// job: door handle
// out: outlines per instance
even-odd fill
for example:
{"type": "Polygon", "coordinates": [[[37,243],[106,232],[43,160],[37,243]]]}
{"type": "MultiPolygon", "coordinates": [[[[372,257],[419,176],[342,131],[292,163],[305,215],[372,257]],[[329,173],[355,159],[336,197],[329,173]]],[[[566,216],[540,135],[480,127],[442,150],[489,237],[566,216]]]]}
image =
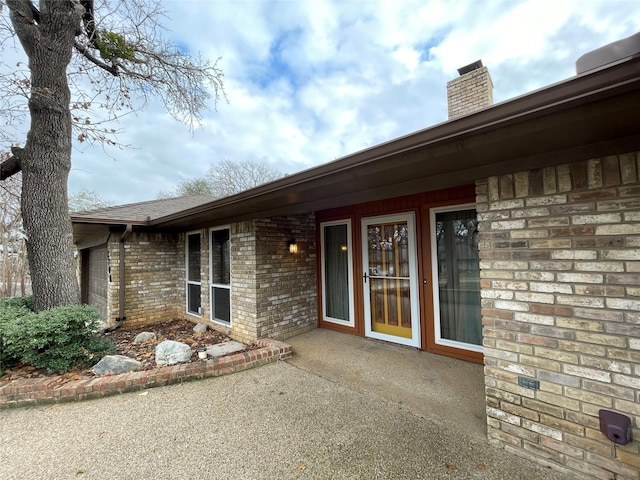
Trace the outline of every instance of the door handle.
{"type": "Polygon", "coordinates": [[[425,277],[423,280],[423,284],[426,285],[427,285],[427,280],[425,277]]]}
{"type": "Polygon", "coordinates": [[[366,271],[363,276],[364,280],[365,285],[367,282],[368,275],[366,271]]]}

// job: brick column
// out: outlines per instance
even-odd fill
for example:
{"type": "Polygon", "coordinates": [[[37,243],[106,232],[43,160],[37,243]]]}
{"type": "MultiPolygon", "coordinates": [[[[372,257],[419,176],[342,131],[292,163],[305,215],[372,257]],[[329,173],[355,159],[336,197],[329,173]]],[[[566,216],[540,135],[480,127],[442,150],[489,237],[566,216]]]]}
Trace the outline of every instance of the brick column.
{"type": "Polygon", "coordinates": [[[638,441],[617,448],[599,431],[598,410],[609,409],[631,417],[636,439],[640,433],[640,154],[633,153],[490,178],[477,182],[477,206],[481,232],[480,243],[488,438],[508,450],[544,464],[566,469],[584,478],[605,479],[640,479],[640,453],[638,441]],[[521,385],[523,380],[534,380],[533,389],[521,385]]]}

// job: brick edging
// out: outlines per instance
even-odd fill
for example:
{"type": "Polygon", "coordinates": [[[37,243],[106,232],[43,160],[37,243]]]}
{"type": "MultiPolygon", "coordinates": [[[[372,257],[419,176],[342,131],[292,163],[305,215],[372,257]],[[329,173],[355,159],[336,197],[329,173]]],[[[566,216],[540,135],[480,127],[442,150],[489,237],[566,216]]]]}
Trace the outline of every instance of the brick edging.
{"type": "Polygon", "coordinates": [[[292,354],[292,347],[286,343],[265,338],[256,342],[260,348],[204,361],[186,363],[160,367],[153,370],[136,371],[120,374],[71,381],[58,385],[59,377],[17,380],[5,383],[0,382],[0,409],[85,400],[169,385],[187,381],[219,376],[252,368],[290,358],[292,354]]]}

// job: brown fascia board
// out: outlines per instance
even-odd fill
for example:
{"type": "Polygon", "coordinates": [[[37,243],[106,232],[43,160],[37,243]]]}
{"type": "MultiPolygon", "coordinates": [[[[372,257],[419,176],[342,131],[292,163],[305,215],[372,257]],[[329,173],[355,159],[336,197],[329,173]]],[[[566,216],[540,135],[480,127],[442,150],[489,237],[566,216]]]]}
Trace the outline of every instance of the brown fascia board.
{"type": "Polygon", "coordinates": [[[77,216],[71,215],[70,217],[73,224],[91,224],[108,226],[115,225],[120,225],[127,226],[125,225],[140,226],[148,226],[150,222],[150,218],[148,217],[141,218],[140,216],[133,219],[117,218],[105,218],[85,216],[77,216]]]}
{"type": "MultiPolygon", "coordinates": [[[[445,122],[356,153],[335,161],[297,173],[241,193],[182,211],[178,213],[155,219],[149,223],[149,227],[166,228],[184,228],[187,224],[198,225],[198,217],[206,216],[226,218],[225,210],[234,211],[238,218],[265,213],[258,202],[269,199],[276,201],[273,197],[280,195],[287,204],[294,205],[299,190],[320,190],[338,182],[356,182],[365,177],[366,172],[391,159],[399,162],[396,170],[401,170],[404,159],[410,159],[412,152],[428,149],[451,152],[456,149],[464,150],[468,138],[482,144],[483,137],[495,136],[491,148],[496,148],[497,142],[501,142],[507,147],[515,149],[515,143],[509,139],[521,136],[526,142],[528,129],[544,127],[546,121],[556,115],[566,121],[577,118],[584,114],[597,115],[597,108],[588,111],[589,105],[608,99],[640,91],[640,58],[635,57],[600,70],[589,72],[495,105],[469,115],[445,122]]],[[[440,170],[434,177],[455,173],[459,165],[437,165],[440,170]]],[[[584,145],[597,145],[597,139],[585,139],[584,145]]],[[[474,165],[485,175],[491,173],[480,165],[474,165]]],[[[463,153],[473,160],[474,151],[470,149],[463,153]]],[[[509,152],[501,149],[500,154],[507,160],[509,152]]],[[[409,183],[412,175],[409,171],[404,180],[409,183]]],[[[632,99],[638,107],[637,95],[632,99]]],[[[516,159],[527,158],[520,153],[516,159]]],[[[630,142],[632,147],[636,145],[636,139],[630,142]]],[[[560,136],[565,133],[561,130],[556,133],[560,136]]]]}

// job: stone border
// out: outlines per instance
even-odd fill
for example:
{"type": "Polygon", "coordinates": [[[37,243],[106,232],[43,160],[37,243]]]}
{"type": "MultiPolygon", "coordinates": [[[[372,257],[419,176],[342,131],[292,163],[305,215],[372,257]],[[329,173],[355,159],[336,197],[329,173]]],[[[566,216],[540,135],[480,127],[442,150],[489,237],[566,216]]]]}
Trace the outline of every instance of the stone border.
{"type": "Polygon", "coordinates": [[[269,339],[257,341],[258,349],[203,361],[164,366],[153,370],[135,371],[122,374],[104,376],[72,381],[58,385],[58,377],[29,379],[12,381],[4,384],[0,381],[0,409],[14,408],[93,399],[123,393],[164,386],[194,380],[224,375],[291,358],[292,354],[292,347],[285,343],[269,339]]]}

